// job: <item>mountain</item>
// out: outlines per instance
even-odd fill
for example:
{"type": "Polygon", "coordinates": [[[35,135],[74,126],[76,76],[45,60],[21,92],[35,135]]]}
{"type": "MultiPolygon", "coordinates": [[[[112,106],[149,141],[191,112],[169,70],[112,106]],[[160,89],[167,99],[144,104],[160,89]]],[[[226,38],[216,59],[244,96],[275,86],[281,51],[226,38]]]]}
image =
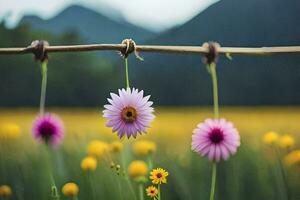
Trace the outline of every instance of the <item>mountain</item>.
{"type": "MultiPolygon", "coordinates": [[[[189,21],[181,26],[172,29],[149,41],[149,44],[170,45],[201,45],[207,41],[218,41],[222,46],[253,47],[287,45],[300,45],[300,11],[300,1],[296,0],[283,1],[279,0],[221,0],[212,5],[189,21]]],[[[218,64],[220,99],[221,104],[245,104],[249,105],[258,104],[300,104],[300,92],[299,88],[300,82],[300,55],[249,56],[235,55],[231,61],[221,57],[218,64]]],[[[206,69],[202,63],[200,55],[158,54],[147,54],[142,54],[145,60],[142,64],[134,60],[134,83],[140,87],[151,89],[152,95],[159,104],[168,104],[171,100],[173,104],[211,104],[211,81],[206,69]]]]}
{"type": "Polygon", "coordinates": [[[117,43],[121,41],[125,38],[135,38],[136,41],[143,41],[152,38],[156,36],[156,34],[148,30],[138,27],[123,20],[119,21],[111,19],[93,10],[78,5],[74,5],[67,8],[52,18],[44,20],[37,16],[24,16],[21,20],[19,24],[29,24],[33,29],[51,32],[52,33],[60,34],[66,31],[73,31],[78,32],[85,42],[113,43],[117,43]]]}

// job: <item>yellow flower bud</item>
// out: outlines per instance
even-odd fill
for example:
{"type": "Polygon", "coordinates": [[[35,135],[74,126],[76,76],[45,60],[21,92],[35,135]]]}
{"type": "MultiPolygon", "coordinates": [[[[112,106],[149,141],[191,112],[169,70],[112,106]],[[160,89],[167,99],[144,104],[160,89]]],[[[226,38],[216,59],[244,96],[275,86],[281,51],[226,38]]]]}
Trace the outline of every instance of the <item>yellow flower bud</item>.
{"type": "Polygon", "coordinates": [[[5,123],[0,125],[0,139],[15,139],[19,138],[21,131],[20,127],[16,124],[12,123],[5,123]]]}
{"type": "Polygon", "coordinates": [[[293,137],[289,135],[284,135],[280,137],[279,136],[279,140],[278,143],[279,141],[279,146],[282,148],[289,148],[293,146],[294,146],[295,141],[293,137]]]}
{"type": "Polygon", "coordinates": [[[91,141],[88,145],[87,149],[88,155],[93,156],[97,158],[101,158],[102,157],[107,153],[109,152],[109,145],[105,142],[98,140],[95,140],[91,141]]]}
{"type": "Polygon", "coordinates": [[[78,192],[79,192],[79,188],[77,184],[72,182],[68,182],[70,183],[67,183],[63,186],[62,191],[62,192],[65,196],[72,197],[77,196],[78,192]]]}
{"type": "Polygon", "coordinates": [[[11,196],[12,195],[12,191],[10,187],[11,186],[5,185],[1,185],[0,188],[0,196],[5,197],[11,196]]]}
{"type": "Polygon", "coordinates": [[[296,164],[300,164],[300,150],[297,150],[293,151],[287,155],[286,155],[284,159],[284,163],[289,166],[296,164]]]}
{"type": "Polygon", "coordinates": [[[269,144],[273,144],[277,142],[278,138],[278,134],[276,132],[270,131],[272,132],[268,132],[264,135],[263,139],[264,143],[269,144]]]}
{"type": "Polygon", "coordinates": [[[146,176],[148,172],[148,168],[145,162],[140,160],[135,160],[137,161],[132,161],[129,166],[128,169],[128,173],[130,177],[135,178],[142,176],[146,176]]]}
{"type": "Polygon", "coordinates": [[[85,158],[81,161],[81,166],[82,170],[87,171],[94,171],[97,167],[97,160],[93,157],[89,156],[85,158]]]}
{"type": "Polygon", "coordinates": [[[113,141],[110,145],[110,151],[114,153],[116,153],[120,152],[123,148],[123,144],[119,141],[113,141]]]}
{"type": "Polygon", "coordinates": [[[156,144],[154,142],[146,140],[142,140],[135,142],[133,145],[133,152],[137,155],[148,155],[155,152],[156,150],[156,144]]]}

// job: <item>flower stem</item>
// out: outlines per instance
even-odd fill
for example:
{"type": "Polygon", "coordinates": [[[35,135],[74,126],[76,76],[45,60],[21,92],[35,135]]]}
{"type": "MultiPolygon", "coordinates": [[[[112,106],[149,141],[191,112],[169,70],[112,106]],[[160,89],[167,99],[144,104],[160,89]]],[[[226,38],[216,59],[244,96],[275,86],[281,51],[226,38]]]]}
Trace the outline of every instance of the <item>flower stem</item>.
{"type": "Polygon", "coordinates": [[[78,196],[76,195],[74,196],[73,196],[72,200],[78,200],[78,196]]]}
{"type": "Polygon", "coordinates": [[[148,162],[148,166],[150,170],[151,169],[153,168],[152,155],[153,154],[148,154],[147,158],[148,162]]]}
{"type": "Polygon", "coordinates": [[[129,88],[130,87],[129,80],[129,74],[128,70],[129,72],[128,67],[128,58],[125,58],[125,66],[126,80],[126,88],[129,88]]]}
{"type": "Polygon", "coordinates": [[[90,171],[88,171],[87,176],[90,188],[90,193],[91,191],[90,196],[91,194],[91,200],[94,200],[95,198],[95,189],[93,184],[92,175],[90,171]]]}
{"type": "Polygon", "coordinates": [[[217,164],[218,163],[214,162],[213,161],[212,172],[211,186],[210,199],[208,200],[214,200],[215,192],[216,178],[217,164]]]}
{"type": "Polygon", "coordinates": [[[141,182],[139,185],[139,198],[140,200],[144,200],[144,192],[143,185],[141,182]]]}
{"type": "Polygon", "coordinates": [[[41,65],[42,75],[41,91],[40,102],[40,115],[43,115],[44,114],[45,104],[46,95],[47,79],[47,61],[43,61],[41,65]]]}
{"type": "MultiPolygon", "coordinates": [[[[136,193],[134,191],[132,183],[130,180],[130,179],[126,170],[124,172],[125,179],[129,187],[129,189],[132,194],[134,198],[134,200],[137,200],[136,193]]],[[[124,144],[124,151],[122,151],[120,155],[121,156],[120,160],[121,158],[121,163],[124,169],[125,167],[126,169],[126,154],[125,154],[128,148],[128,145],[126,143],[122,143],[124,144]]]]}
{"type": "Polygon", "coordinates": [[[45,161],[50,168],[49,169],[49,175],[51,187],[51,199],[54,200],[59,200],[60,198],[59,194],[55,181],[53,174],[53,168],[52,163],[53,157],[51,149],[46,145],[44,146],[46,151],[45,154],[46,152],[46,161],[45,161]]]}
{"type": "Polygon", "coordinates": [[[160,184],[158,184],[158,198],[156,199],[161,200],[161,193],[160,184]]]}
{"type": "Polygon", "coordinates": [[[55,182],[54,178],[52,173],[50,172],[51,189],[51,199],[54,200],[58,200],[60,199],[57,188],[55,182]]]}
{"type": "Polygon", "coordinates": [[[219,118],[219,110],[218,93],[218,83],[216,69],[216,65],[215,63],[211,63],[209,66],[209,71],[211,75],[212,79],[213,89],[213,93],[214,109],[214,116],[215,118],[219,118]]]}
{"type": "Polygon", "coordinates": [[[281,159],[280,153],[277,147],[275,146],[274,145],[274,150],[275,152],[278,165],[279,170],[278,170],[281,177],[281,182],[280,186],[281,184],[280,191],[282,196],[285,196],[280,198],[282,198],[286,197],[287,200],[291,199],[290,198],[290,194],[289,190],[288,183],[285,170],[284,169],[281,159]]]}

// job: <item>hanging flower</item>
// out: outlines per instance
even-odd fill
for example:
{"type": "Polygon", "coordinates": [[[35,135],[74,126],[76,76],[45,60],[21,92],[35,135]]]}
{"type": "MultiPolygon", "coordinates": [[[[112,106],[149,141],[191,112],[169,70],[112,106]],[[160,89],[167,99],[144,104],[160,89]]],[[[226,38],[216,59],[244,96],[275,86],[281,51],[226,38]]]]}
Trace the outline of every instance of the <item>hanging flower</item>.
{"type": "Polygon", "coordinates": [[[153,184],[158,184],[167,183],[167,177],[169,174],[167,171],[161,168],[156,168],[158,169],[153,169],[150,173],[150,179],[151,179],[153,184]]]}
{"type": "Polygon", "coordinates": [[[240,145],[240,137],[238,132],[231,122],[228,122],[224,119],[207,119],[202,123],[198,124],[197,128],[193,130],[192,143],[192,150],[203,156],[208,156],[209,160],[219,161],[222,157],[222,159],[227,160],[231,154],[232,155],[236,153],[237,149],[240,145]]]}
{"type": "Polygon", "coordinates": [[[103,117],[108,120],[107,125],[108,127],[112,127],[112,131],[117,133],[121,139],[125,134],[129,139],[132,135],[135,139],[138,133],[143,134],[141,133],[146,133],[146,129],[150,126],[150,122],[156,117],[152,114],[154,110],[151,106],[154,102],[148,101],[151,95],[144,97],[142,89],[139,93],[138,89],[132,88],[134,89],[127,88],[126,90],[124,89],[119,90],[119,95],[112,93],[110,94],[112,99],[108,99],[110,104],[104,106],[105,110],[103,112],[103,117]]]}
{"type": "Polygon", "coordinates": [[[48,144],[54,145],[58,145],[62,140],[64,136],[64,128],[63,123],[59,117],[53,114],[47,113],[45,114],[37,117],[34,121],[32,130],[34,138],[38,140],[43,141],[48,144]]]}
{"type": "Polygon", "coordinates": [[[150,186],[146,188],[147,197],[148,196],[152,198],[155,198],[158,194],[158,189],[154,186],[150,186]]]}

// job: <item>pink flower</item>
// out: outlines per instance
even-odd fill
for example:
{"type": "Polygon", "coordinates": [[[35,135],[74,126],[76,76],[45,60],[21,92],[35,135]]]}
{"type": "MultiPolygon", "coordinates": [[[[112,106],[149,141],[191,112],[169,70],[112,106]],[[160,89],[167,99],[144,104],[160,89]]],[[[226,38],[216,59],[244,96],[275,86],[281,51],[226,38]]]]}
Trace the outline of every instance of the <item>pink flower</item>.
{"type": "Polygon", "coordinates": [[[231,122],[228,122],[224,119],[207,119],[202,123],[198,124],[196,129],[194,129],[192,139],[192,150],[196,152],[202,156],[208,156],[209,160],[220,161],[220,159],[227,160],[231,154],[232,155],[236,153],[237,149],[240,145],[240,137],[238,132],[231,122]]]}
{"type": "Polygon", "coordinates": [[[109,127],[112,127],[112,131],[117,133],[120,138],[121,138],[126,134],[129,139],[131,135],[136,139],[137,133],[146,133],[146,129],[150,126],[151,121],[156,117],[152,114],[154,110],[151,106],[154,102],[148,101],[151,95],[144,97],[143,94],[143,90],[139,91],[133,88],[134,89],[127,88],[126,90],[124,89],[119,90],[119,95],[112,93],[110,94],[112,99],[108,99],[110,104],[104,106],[105,110],[103,112],[103,117],[107,119],[108,121],[106,125],[109,127]]]}
{"type": "Polygon", "coordinates": [[[33,137],[40,141],[44,141],[45,143],[50,144],[55,146],[59,144],[62,140],[64,136],[64,128],[63,123],[58,116],[54,115],[55,114],[46,113],[46,114],[39,116],[34,120],[32,129],[33,135],[33,137]]]}

